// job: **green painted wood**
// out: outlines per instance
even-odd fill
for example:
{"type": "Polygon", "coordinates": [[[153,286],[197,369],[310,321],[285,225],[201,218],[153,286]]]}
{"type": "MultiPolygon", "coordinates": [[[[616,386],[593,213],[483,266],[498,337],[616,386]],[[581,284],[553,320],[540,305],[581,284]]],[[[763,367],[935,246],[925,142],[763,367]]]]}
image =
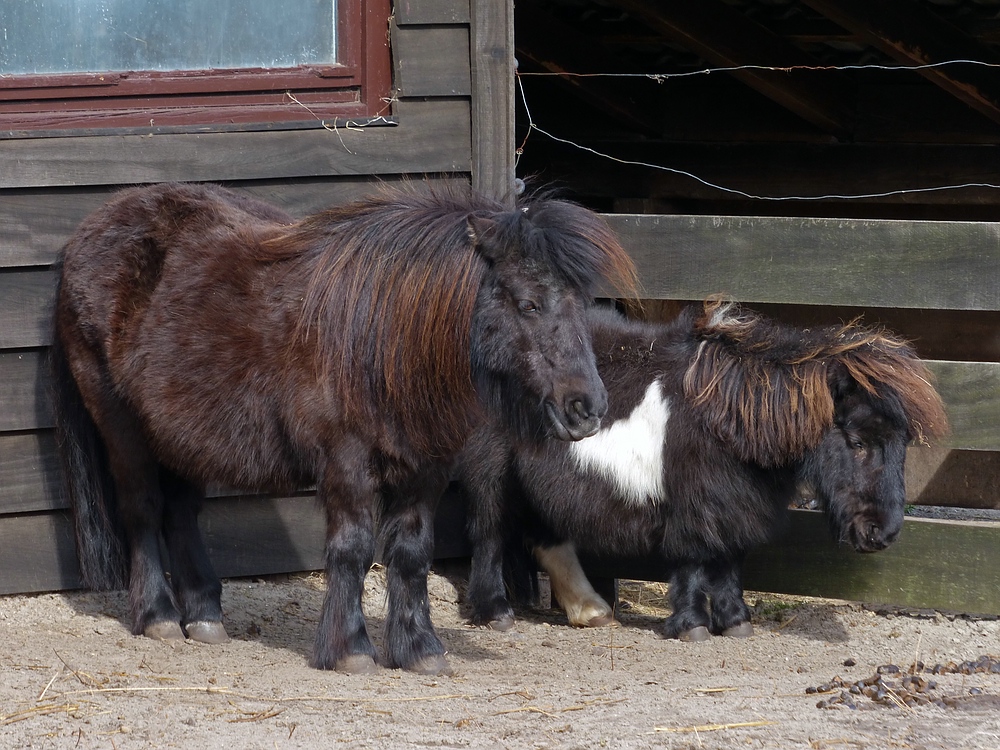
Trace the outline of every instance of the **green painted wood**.
{"type": "Polygon", "coordinates": [[[397,0],[394,4],[394,19],[399,26],[436,24],[469,24],[470,15],[469,0],[397,0]]]}
{"type": "Polygon", "coordinates": [[[867,602],[1000,615],[1000,524],[941,521],[908,517],[899,539],[891,548],[875,554],[863,555],[831,541],[825,516],[816,512],[793,512],[789,530],[777,542],[760,549],[748,560],[745,584],[747,588],[784,593],[847,599],[867,602]]]}
{"type": "Polygon", "coordinates": [[[936,385],[946,405],[952,434],[945,442],[949,447],[978,450],[1000,450],[1000,364],[989,362],[956,362],[935,361],[927,363],[937,379],[936,385]]]}
{"type": "Polygon", "coordinates": [[[278,131],[106,136],[6,140],[0,150],[0,188],[12,188],[131,184],[174,180],[215,181],[313,177],[339,175],[421,174],[471,171],[470,102],[460,100],[400,101],[396,108],[399,125],[278,131]]]}
{"type": "MultiPolygon", "coordinates": [[[[745,589],[800,595],[847,599],[872,603],[1000,615],[1000,524],[964,523],[907,518],[897,543],[880,553],[863,555],[832,541],[825,516],[819,512],[792,511],[787,530],[773,542],[756,550],[747,560],[744,576],[745,589]]],[[[587,574],[644,580],[669,581],[670,570],[655,560],[623,561],[586,559],[587,574]]]]}
{"type": "Polygon", "coordinates": [[[471,92],[471,82],[469,44],[469,30],[467,26],[445,26],[441,27],[397,27],[392,30],[392,46],[394,51],[395,83],[400,97],[424,97],[469,96],[471,92]]]}
{"type": "Polygon", "coordinates": [[[611,214],[605,215],[636,263],[647,299],[696,299],[723,293],[745,302],[969,310],[1000,310],[1000,223],[746,217],[611,214]]]}

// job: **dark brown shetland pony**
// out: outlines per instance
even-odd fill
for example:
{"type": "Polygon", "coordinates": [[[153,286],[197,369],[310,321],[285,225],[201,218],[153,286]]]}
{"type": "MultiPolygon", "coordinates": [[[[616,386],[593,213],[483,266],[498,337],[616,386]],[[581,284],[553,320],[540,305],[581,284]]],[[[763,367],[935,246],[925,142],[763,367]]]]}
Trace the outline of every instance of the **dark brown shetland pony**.
{"type": "Polygon", "coordinates": [[[56,385],[57,430],[75,518],[81,567],[88,585],[99,588],[128,586],[133,633],[166,639],[225,640],[219,586],[196,525],[206,482],[254,490],[280,490],[314,483],[327,514],[326,568],[328,587],[311,664],[320,668],[362,673],[376,666],[361,607],[362,582],[373,560],[379,518],[387,570],[389,608],[383,664],[429,673],[447,672],[444,650],[430,623],[426,585],[432,550],[432,517],[454,457],[473,428],[490,412],[512,431],[576,440],[596,432],[607,406],[585,326],[585,312],[597,283],[634,284],[632,264],[602,221],[584,208],[554,199],[527,200],[514,211],[470,193],[421,194],[415,189],[396,191],[296,221],[270,206],[218,187],[168,184],[125,191],[82,223],[62,252],[52,357],[56,385]]]}
{"type": "Polygon", "coordinates": [[[741,637],[752,633],[750,614],[742,596],[741,565],[747,552],[773,534],[801,481],[811,485],[827,514],[835,537],[866,553],[890,546],[901,530],[905,508],[904,465],[907,443],[947,432],[945,412],[925,366],[904,342],[886,332],[854,324],[807,330],[777,323],[732,304],[712,301],[687,308],[675,322],[659,325],[631,322],[609,311],[593,310],[589,317],[598,370],[608,390],[610,407],[599,432],[573,444],[519,442],[487,425],[468,444],[459,472],[470,503],[473,561],[469,592],[473,622],[503,629],[514,623],[502,572],[517,593],[530,593],[526,552],[533,551],[573,625],[591,625],[609,621],[613,612],[585,580],[575,550],[601,557],[659,559],[671,573],[669,595],[673,612],[662,629],[666,636],[698,641],[714,633],[741,637]]]}

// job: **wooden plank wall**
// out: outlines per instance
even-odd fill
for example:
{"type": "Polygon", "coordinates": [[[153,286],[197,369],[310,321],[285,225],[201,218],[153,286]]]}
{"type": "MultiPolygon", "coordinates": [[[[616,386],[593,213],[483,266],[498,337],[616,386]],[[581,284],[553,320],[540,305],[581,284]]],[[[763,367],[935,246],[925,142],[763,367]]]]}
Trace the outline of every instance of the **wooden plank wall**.
{"type": "MultiPolygon", "coordinates": [[[[398,1],[389,30],[395,68],[394,124],[357,128],[174,133],[149,135],[116,134],[0,140],[0,593],[61,589],[79,585],[71,531],[54,450],[44,353],[50,338],[48,323],[54,277],[50,267],[60,246],[80,220],[122,186],[171,180],[221,182],[281,205],[297,216],[350,200],[372,190],[376,181],[473,179],[472,119],[473,113],[469,0],[398,1]]],[[[321,567],[323,517],[310,496],[283,498],[226,496],[210,500],[205,515],[206,533],[221,574],[245,575],[321,567]]],[[[453,554],[442,531],[441,554],[453,554]]],[[[500,143],[485,159],[504,155],[500,143]]]]}

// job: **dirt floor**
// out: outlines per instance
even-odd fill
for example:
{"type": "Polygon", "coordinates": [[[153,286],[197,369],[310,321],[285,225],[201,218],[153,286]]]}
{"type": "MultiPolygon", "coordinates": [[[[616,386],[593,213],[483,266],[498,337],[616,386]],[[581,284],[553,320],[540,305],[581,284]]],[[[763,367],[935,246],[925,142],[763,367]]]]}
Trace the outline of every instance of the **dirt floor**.
{"type": "MultiPolygon", "coordinates": [[[[852,603],[748,594],[757,635],[745,640],[715,638],[702,644],[667,641],[656,635],[664,588],[657,584],[624,584],[620,626],[587,631],[569,628],[556,611],[525,612],[513,632],[500,633],[467,627],[461,615],[458,591],[446,578],[431,576],[433,617],[458,676],[434,679],[386,669],[374,676],[354,677],[308,669],[306,663],[323,594],[322,579],[305,575],[279,580],[226,582],[223,601],[232,642],[222,646],[187,644],[176,648],[130,635],[122,622],[124,603],[122,594],[74,593],[0,597],[0,747],[7,748],[388,748],[845,748],[1000,748],[1000,668],[995,660],[981,659],[978,672],[967,662],[1000,654],[1000,622],[931,612],[875,611],[852,603]],[[914,661],[944,665],[943,674],[920,673],[925,682],[905,679],[914,661]],[[880,666],[882,683],[848,689],[853,682],[873,682],[880,666]]],[[[378,570],[368,577],[367,609],[375,642],[380,642],[385,593],[378,570]]]]}

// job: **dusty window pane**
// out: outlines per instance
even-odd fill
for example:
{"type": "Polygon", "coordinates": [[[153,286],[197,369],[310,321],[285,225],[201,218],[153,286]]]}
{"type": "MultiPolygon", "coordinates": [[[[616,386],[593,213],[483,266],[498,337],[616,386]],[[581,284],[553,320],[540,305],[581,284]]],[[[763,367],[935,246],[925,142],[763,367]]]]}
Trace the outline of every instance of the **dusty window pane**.
{"type": "Polygon", "coordinates": [[[0,0],[0,75],[143,70],[164,71],[245,68],[285,68],[309,64],[336,63],[335,0],[95,0],[0,0]]]}

